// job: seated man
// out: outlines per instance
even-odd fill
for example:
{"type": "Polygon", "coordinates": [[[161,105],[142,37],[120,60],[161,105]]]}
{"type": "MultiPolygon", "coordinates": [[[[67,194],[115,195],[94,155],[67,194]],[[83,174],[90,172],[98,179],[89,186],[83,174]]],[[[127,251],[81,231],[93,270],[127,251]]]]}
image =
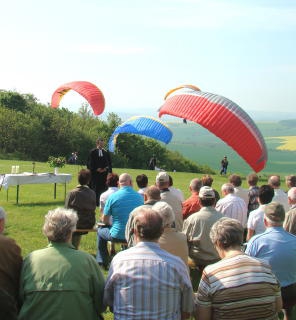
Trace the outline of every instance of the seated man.
{"type": "Polygon", "coordinates": [[[200,179],[196,178],[191,180],[189,187],[191,194],[191,196],[182,203],[182,213],[184,221],[186,219],[192,214],[199,211],[201,207],[199,201],[198,193],[202,185],[202,183],[200,179]]]}
{"type": "MultiPolygon", "coordinates": [[[[77,229],[91,229],[95,225],[96,219],[96,195],[94,191],[88,187],[91,179],[91,174],[90,170],[86,169],[81,169],[78,174],[78,179],[79,185],[68,193],[65,202],[65,208],[67,208],[75,210],[78,216],[77,229]]],[[[72,236],[72,243],[75,248],[78,249],[81,239],[81,235],[88,233],[86,232],[74,232],[72,236]]]]}
{"type": "Polygon", "coordinates": [[[172,227],[174,223],[174,214],[171,206],[165,202],[160,201],[153,205],[152,209],[159,213],[163,221],[164,230],[161,236],[158,241],[160,247],[168,252],[181,258],[187,266],[188,260],[188,254],[187,237],[183,233],[178,231],[172,227]]]}
{"type": "Polygon", "coordinates": [[[265,210],[264,221],[266,228],[265,232],[251,238],[247,245],[246,252],[249,255],[263,260],[270,265],[273,272],[276,276],[280,283],[283,302],[283,308],[285,316],[285,320],[292,319],[292,312],[293,308],[296,304],[296,237],[283,229],[283,224],[285,217],[285,211],[283,205],[276,202],[272,202],[266,205],[265,210]]]}
{"type": "Polygon", "coordinates": [[[109,224],[109,218],[112,217],[112,224],[111,228],[102,228],[98,229],[98,243],[97,262],[101,265],[106,269],[108,268],[110,258],[107,246],[107,241],[118,242],[125,242],[125,228],[130,214],[133,209],[143,204],[144,200],[142,196],[132,188],[132,179],[130,175],[126,173],[124,173],[119,176],[119,190],[108,197],[104,210],[102,221],[104,223],[107,225],[109,224]]]}
{"type": "Polygon", "coordinates": [[[22,264],[22,260],[21,251],[20,247],[15,243],[15,241],[3,235],[5,226],[6,214],[3,208],[0,206],[0,319],[7,319],[12,320],[17,319],[18,305],[19,285],[19,281],[22,264]]]}
{"type": "Polygon", "coordinates": [[[145,319],[154,320],[185,319],[189,318],[193,308],[193,294],[192,287],[186,266],[182,260],[159,247],[158,241],[163,231],[163,223],[159,214],[150,208],[138,207],[139,212],[135,216],[135,226],[134,233],[137,245],[119,253],[112,260],[105,288],[104,301],[113,311],[115,320],[124,319],[145,319]]]}
{"type": "Polygon", "coordinates": [[[258,208],[259,206],[258,198],[259,192],[259,188],[257,185],[259,179],[257,175],[258,174],[252,173],[247,176],[247,182],[249,186],[248,193],[249,200],[248,205],[248,213],[258,208]]]}
{"type": "Polygon", "coordinates": [[[228,218],[222,218],[215,223],[211,229],[210,236],[213,244],[216,248],[222,260],[214,264],[208,266],[204,269],[196,297],[197,309],[197,319],[206,320],[218,319],[222,320],[275,319],[279,319],[277,314],[281,309],[282,304],[281,300],[280,287],[278,281],[275,276],[271,271],[270,266],[258,259],[252,258],[248,256],[241,251],[241,246],[243,239],[243,227],[237,220],[228,218]]]}
{"type": "Polygon", "coordinates": [[[136,182],[139,189],[138,192],[139,193],[144,197],[144,194],[147,189],[148,185],[148,179],[147,175],[143,174],[136,176],[136,182]]]}
{"type": "Polygon", "coordinates": [[[100,208],[100,212],[103,213],[106,202],[109,196],[115,192],[118,191],[118,183],[119,177],[117,174],[113,173],[109,173],[107,176],[106,185],[108,188],[107,190],[100,195],[100,201],[99,199],[100,208]]]}
{"type": "Polygon", "coordinates": [[[256,210],[251,211],[248,219],[247,226],[248,230],[246,240],[248,241],[254,234],[256,235],[264,232],[266,228],[265,229],[264,218],[264,209],[267,204],[271,202],[274,195],[274,191],[272,187],[268,185],[262,185],[259,189],[259,194],[258,199],[260,204],[259,208],[255,209],[256,210]]]}
{"type": "Polygon", "coordinates": [[[20,295],[22,304],[18,319],[20,320],[61,319],[80,319],[91,320],[98,319],[99,316],[105,309],[103,302],[104,278],[94,258],[89,254],[83,251],[75,250],[71,243],[72,234],[75,229],[78,218],[76,213],[72,209],[58,208],[49,212],[45,217],[45,222],[43,228],[44,235],[48,238],[49,244],[46,248],[34,251],[25,258],[22,270],[20,284],[20,295]]]}
{"type": "Polygon", "coordinates": [[[243,199],[245,202],[247,207],[248,207],[249,201],[248,190],[241,188],[242,182],[241,176],[240,176],[236,174],[231,174],[229,177],[229,183],[231,183],[234,187],[234,194],[239,197],[243,199]]]}
{"type": "Polygon", "coordinates": [[[288,194],[288,201],[291,208],[288,212],[286,212],[284,224],[283,226],[286,231],[296,235],[296,187],[293,187],[289,189],[288,194]]]}

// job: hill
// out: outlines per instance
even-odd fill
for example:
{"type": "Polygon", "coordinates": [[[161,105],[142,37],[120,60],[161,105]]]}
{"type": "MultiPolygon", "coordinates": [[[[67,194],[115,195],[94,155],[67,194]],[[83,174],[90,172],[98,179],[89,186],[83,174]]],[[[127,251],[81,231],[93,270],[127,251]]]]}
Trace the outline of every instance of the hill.
{"type": "MultiPolygon", "coordinates": [[[[206,129],[193,122],[189,122],[185,124],[181,121],[167,122],[170,128],[173,132],[173,139],[167,147],[168,149],[180,152],[184,156],[189,159],[200,164],[206,164],[210,167],[218,171],[220,168],[220,161],[224,155],[227,155],[230,163],[229,168],[229,172],[235,172],[247,174],[253,171],[241,157],[226,144],[206,129]]],[[[295,173],[296,163],[296,120],[284,120],[277,122],[260,122],[256,123],[265,139],[268,152],[268,161],[266,167],[260,174],[267,175],[274,173],[285,175],[295,173]]]]}

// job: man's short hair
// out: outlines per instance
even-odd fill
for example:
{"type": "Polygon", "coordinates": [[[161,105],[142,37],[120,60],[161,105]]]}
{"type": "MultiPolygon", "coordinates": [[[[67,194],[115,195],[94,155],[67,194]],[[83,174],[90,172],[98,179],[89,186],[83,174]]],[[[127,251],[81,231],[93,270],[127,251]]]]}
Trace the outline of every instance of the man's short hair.
{"type": "Polygon", "coordinates": [[[204,175],[202,178],[202,184],[203,186],[207,186],[211,187],[213,182],[213,178],[209,175],[204,175]]]}
{"type": "Polygon", "coordinates": [[[271,202],[274,196],[274,189],[269,185],[263,185],[259,187],[258,196],[261,204],[267,204],[271,202]]]}
{"type": "Polygon", "coordinates": [[[286,177],[286,183],[289,188],[296,187],[296,175],[290,175],[286,177]]]}
{"type": "Polygon", "coordinates": [[[80,185],[85,185],[89,184],[89,183],[91,179],[91,171],[88,169],[81,169],[78,174],[78,181],[80,185]]]}
{"type": "Polygon", "coordinates": [[[148,199],[157,200],[157,201],[161,199],[160,194],[160,190],[155,186],[152,186],[148,187],[144,193],[145,194],[147,195],[148,199]]]}
{"type": "Polygon", "coordinates": [[[296,187],[291,187],[293,188],[289,189],[288,193],[288,197],[293,201],[295,201],[296,199],[296,187]]]}
{"type": "Polygon", "coordinates": [[[282,204],[281,204],[277,202],[272,202],[268,204],[267,204],[264,209],[265,217],[272,222],[279,223],[283,222],[285,218],[285,210],[282,204]]]}
{"type": "Polygon", "coordinates": [[[6,213],[3,207],[0,207],[0,220],[5,220],[6,218],[6,213]]]}
{"type": "Polygon", "coordinates": [[[233,193],[234,193],[234,186],[230,183],[226,183],[222,185],[221,189],[222,191],[226,191],[228,193],[226,194],[233,193]]]}
{"type": "Polygon", "coordinates": [[[279,188],[281,183],[280,178],[280,176],[278,175],[272,175],[274,176],[270,176],[268,180],[268,184],[272,186],[274,188],[279,188]]]}
{"type": "Polygon", "coordinates": [[[253,173],[251,175],[250,173],[247,177],[247,181],[250,186],[256,186],[257,184],[259,179],[257,174],[253,173]]]}
{"type": "Polygon", "coordinates": [[[134,222],[134,226],[137,231],[138,236],[140,240],[154,241],[159,239],[161,235],[163,232],[163,221],[159,213],[152,209],[151,208],[139,207],[139,208],[135,214],[134,222]]]}
{"type": "Polygon", "coordinates": [[[141,175],[137,175],[136,180],[137,185],[139,188],[143,188],[147,187],[148,183],[148,179],[147,175],[143,174],[139,174],[141,175]]]}
{"type": "Polygon", "coordinates": [[[229,181],[232,185],[233,183],[233,186],[237,187],[241,186],[242,182],[242,180],[240,176],[236,174],[233,174],[229,176],[229,181]]]}
{"type": "Polygon", "coordinates": [[[118,185],[119,178],[118,174],[114,173],[110,173],[107,175],[106,184],[109,187],[117,187],[118,185]]]}
{"type": "Polygon", "coordinates": [[[200,179],[196,178],[195,178],[191,180],[190,185],[191,190],[195,192],[199,192],[202,186],[202,181],[200,179]]]}

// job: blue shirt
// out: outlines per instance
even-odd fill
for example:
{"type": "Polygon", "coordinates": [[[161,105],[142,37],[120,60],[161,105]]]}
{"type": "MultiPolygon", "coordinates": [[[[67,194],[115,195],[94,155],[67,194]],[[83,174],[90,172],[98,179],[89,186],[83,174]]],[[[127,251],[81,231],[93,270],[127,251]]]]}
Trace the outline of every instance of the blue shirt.
{"type": "Polygon", "coordinates": [[[262,259],[270,265],[273,272],[279,280],[281,287],[285,287],[296,282],[296,236],[293,235],[287,232],[281,227],[268,227],[265,232],[251,238],[247,245],[246,252],[248,255],[262,259]]]}
{"type": "Polygon", "coordinates": [[[104,208],[104,215],[112,216],[112,226],[110,230],[110,235],[111,233],[112,238],[121,239],[125,239],[125,227],[129,217],[130,212],[138,206],[143,205],[144,201],[142,196],[131,187],[129,186],[122,187],[116,192],[110,195],[108,198],[104,208]]]}

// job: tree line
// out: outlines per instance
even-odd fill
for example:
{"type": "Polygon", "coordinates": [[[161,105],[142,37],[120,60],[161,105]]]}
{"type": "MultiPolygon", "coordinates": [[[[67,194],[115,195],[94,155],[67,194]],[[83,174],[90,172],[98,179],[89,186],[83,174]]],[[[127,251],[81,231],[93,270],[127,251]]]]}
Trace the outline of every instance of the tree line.
{"type": "MultiPolygon", "coordinates": [[[[115,128],[123,122],[116,113],[109,113],[106,122],[94,116],[88,103],[82,104],[77,114],[64,108],[52,109],[49,105],[41,104],[33,94],[23,94],[13,91],[0,90],[0,157],[4,159],[14,159],[36,161],[47,161],[49,156],[64,156],[68,159],[72,152],[77,151],[79,164],[85,165],[89,151],[95,147],[95,141],[100,135],[107,143],[115,128]]],[[[168,171],[174,171],[203,173],[215,173],[212,169],[205,165],[199,165],[185,158],[178,152],[168,150],[157,141],[137,135],[127,134],[120,134],[117,139],[117,149],[115,154],[111,154],[113,166],[120,168],[147,169],[149,160],[154,154],[157,159],[157,166],[168,171]]]]}

